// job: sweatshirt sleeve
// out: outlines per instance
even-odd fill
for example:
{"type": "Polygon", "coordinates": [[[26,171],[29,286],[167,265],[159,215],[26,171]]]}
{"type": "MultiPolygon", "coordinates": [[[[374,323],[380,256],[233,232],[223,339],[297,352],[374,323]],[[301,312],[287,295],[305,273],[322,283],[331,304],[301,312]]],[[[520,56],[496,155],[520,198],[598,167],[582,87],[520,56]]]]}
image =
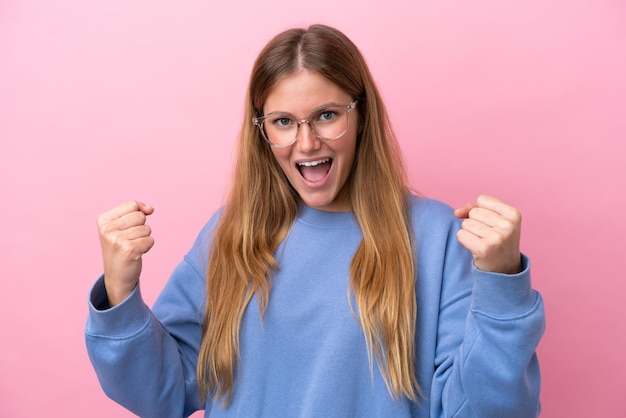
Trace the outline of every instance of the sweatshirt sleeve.
{"type": "Polygon", "coordinates": [[[183,417],[205,407],[200,402],[196,379],[196,366],[201,338],[204,309],[205,281],[204,274],[208,249],[206,234],[209,228],[208,223],[191,250],[175,269],[151,310],[142,300],[139,284],[126,300],[112,308],[108,308],[103,276],[99,278],[91,290],[88,319],[85,330],[86,343],[89,356],[104,392],[111,398],[137,415],[144,417],[183,417]]]}
{"type": "Polygon", "coordinates": [[[462,417],[537,417],[540,412],[539,392],[540,388],[540,378],[539,365],[535,351],[546,326],[541,295],[531,288],[530,263],[527,257],[522,255],[522,271],[514,275],[491,273],[477,269],[456,239],[457,222],[453,222],[449,234],[440,305],[435,360],[436,369],[431,388],[431,416],[462,417]]]}
{"type": "MultiPolygon", "coordinates": [[[[540,381],[539,365],[535,351],[544,330],[543,304],[540,294],[530,288],[530,264],[527,258],[523,257],[524,270],[518,274],[509,276],[484,272],[472,267],[473,285],[469,312],[466,316],[462,342],[455,355],[452,364],[443,365],[435,376],[434,385],[443,385],[442,399],[446,416],[465,417],[537,417],[540,411],[539,397],[540,381]]],[[[462,314],[455,311],[455,304],[449,304],[442,312],[441,322],[447,317],[462,314]]]]}

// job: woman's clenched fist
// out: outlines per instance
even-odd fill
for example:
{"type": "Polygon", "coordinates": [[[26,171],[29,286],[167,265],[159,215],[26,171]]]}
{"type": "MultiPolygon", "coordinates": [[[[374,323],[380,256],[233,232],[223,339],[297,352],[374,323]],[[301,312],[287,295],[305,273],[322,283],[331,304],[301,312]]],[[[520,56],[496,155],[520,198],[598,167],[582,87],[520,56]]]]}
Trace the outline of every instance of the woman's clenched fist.
{"type": "Polygon", "coordinates": [[[120,303],[130,294],[137,284],[142,266],[142,255],[151,249],[154,244],[150,228],[146,223],[147,216],[153,213],[154,208],[137,201],[130,201],[121,204],[102,214],[98,217],[97,222],[103,258],[104,276],[105,285],[110,305],[114,306],[120,303]]]}

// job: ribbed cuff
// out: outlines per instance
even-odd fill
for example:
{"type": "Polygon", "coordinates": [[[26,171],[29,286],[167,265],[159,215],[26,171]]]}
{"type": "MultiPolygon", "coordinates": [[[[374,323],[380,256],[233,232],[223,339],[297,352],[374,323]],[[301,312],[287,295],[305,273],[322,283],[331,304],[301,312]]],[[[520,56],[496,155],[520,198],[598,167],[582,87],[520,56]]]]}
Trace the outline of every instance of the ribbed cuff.
{"type": "Polygon", "coordinates": [[[128,297],[119,304],[113,307],[109,307],[108,300],[104,283],[104,276],[101,276],[95,283],[90,292],[89,307],[89,315],[86,328],[87,332],[94,335],[100,335],[112,338],[122,338],[133,334],[143,328],[149,320],[150,315],[150,311],[142,299],[139,285],[138,284],[128,297]]]}
{"type": "Polygon", "coordinates": [[[472,273],[474,277],[472,310],[496,317],[508,318],[523,315],[529,312],[535,304],[537,300],[537,293],[531,289],[530,264],[530,260],[524,255],[521,256],[522,270],[520,273],[510,275],[483,271],[473,266],[472,273]]]}

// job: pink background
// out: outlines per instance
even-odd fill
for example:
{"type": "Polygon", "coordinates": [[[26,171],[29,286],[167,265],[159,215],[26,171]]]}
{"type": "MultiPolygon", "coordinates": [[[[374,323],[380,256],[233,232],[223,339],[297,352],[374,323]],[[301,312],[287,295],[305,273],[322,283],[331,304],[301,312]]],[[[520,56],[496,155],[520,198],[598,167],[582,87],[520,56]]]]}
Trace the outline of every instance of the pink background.
{"type": "Polygon", "coordinates": [[[145,260],[143,292],[150,305],[210,214],[221,204],[227,186],[248,74],[257,52],[272,35],[290,26],[321,22],[339,27],[357,43],[369,62],[390,111],[409,166],[412,183],[417,190],[457,207],[481,193],[495,194],[518,206],[524,214],[523,250],[533,259],[534,285],[545,297],[549,326],[539,349],[543,375],[543,417],[626,417],[626,304],[622,302],[625,291],[626,133],[626,4],[620,0],[426,2],[353,0],[225,2],[199,1],[168,1],[0,0],[0,417],[88,417],[132,416],[103,395],[87,358],[83,336],[88,290],[102,269],[94,218],[123,199],[141,199],[157,207],[150,221],[157,244],[145,260]]]}

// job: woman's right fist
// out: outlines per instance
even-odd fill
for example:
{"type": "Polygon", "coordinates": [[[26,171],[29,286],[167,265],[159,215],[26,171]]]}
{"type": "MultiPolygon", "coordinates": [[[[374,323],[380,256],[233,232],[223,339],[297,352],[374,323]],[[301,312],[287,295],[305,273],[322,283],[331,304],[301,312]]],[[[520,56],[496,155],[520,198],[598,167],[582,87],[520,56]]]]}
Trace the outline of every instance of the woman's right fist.
{"type": "Polygon", "coordinates": [[[146,223],[146,217],[154,212],[153,208],[137,201],[130,201],[121,204],[102,214],[98,217],[97,222],[103,259],[104,275],[104,281],[110,305],[115,306],[124,300],[133,290],[138,282],[142,266],[142,255],[151,249],[154,244],[150,228],[146,223]]]}

